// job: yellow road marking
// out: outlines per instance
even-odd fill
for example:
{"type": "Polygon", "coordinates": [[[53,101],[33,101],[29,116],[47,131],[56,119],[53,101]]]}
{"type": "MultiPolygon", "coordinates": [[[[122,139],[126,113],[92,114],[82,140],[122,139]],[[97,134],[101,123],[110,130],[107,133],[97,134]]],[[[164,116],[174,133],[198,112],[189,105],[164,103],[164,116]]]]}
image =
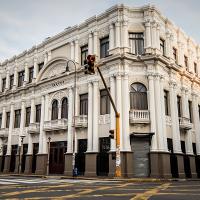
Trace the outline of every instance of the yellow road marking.
{"type": "Polygon", "coordinates": [[[153,189],[147,191],[141,194],[138,194],[134,197],[129,200],[147,200],[152,196],[158,193],[159,191],[167,189],[171,183],[166,183],[161,185],[160,185],[157,187],[153,189]]]}

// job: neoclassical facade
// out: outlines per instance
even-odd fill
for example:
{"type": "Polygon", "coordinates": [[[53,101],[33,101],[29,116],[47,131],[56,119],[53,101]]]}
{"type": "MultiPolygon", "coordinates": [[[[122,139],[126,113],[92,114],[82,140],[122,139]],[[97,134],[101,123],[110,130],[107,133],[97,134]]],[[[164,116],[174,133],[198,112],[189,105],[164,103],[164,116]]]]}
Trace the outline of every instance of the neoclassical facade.
{"type": "Polygon", "coordinates": [[[120,143],[122,175],[129,177],[162,177],[166,178],[177,177],[200,177],[200,46],[197,44],[180,29],[165,17],[153,6],[147,6],[136,8],[132,8],[121,5],[117,5],[110,8],[100,15],[93,17],[78,25],[66,28],[63,32],[46,39],[40,44],[0,64],[0,169],[2,173],[46,174],[48,156],[49,154],[49,174],[72,175],[72,157],[73,149],[76,153],[75,165],[78,170],[79,175],[90,176],[114,176],[116,158],[115,154],[116,148],[114,139],[109,139],[109,130],[115,129],[115,114],[110,103],[107,93],[97,72],[93,75],[84,74],[84,61],[88,54],[95,54],[100,67],[120,115],[120,143]],[[75,68],[71,60],[75,61],[77,79],[75,88],[75,68]]]}

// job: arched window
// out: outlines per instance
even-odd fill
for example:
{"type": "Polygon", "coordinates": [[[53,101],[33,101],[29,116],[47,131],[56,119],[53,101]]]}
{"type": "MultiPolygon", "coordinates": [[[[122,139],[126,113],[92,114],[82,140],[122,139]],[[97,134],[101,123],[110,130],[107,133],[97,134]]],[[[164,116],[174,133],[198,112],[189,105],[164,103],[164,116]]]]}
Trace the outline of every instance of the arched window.
{"type": "Polygon", "coordinates": [[[147,100],[147,90],[145,86],[143,84],[139,83],[134,83],[131,85],[130,96],[130,108],[133,109],[142,110],[146,110],[148,109],[147,100]]]}
{"type": "Polygon", "coordinates": [[[58,119],[58,101],[57,100],[53,100],[52,107],[52,120],[54,120],[58,119]]]}
{"type": "Polygon", "coordinates": [[[61,113],[61,118],[66,118],[67,120],[68,116],[68,99],[67,98],[63,98],[62,103],[62,105],[61,110],[62,108],[61,113]]]}

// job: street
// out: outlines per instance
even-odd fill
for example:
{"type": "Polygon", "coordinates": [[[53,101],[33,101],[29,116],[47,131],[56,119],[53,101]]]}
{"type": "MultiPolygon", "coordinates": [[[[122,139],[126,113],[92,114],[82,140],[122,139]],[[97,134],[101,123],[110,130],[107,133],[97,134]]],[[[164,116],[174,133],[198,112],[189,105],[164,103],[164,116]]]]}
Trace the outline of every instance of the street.
{"type": "Polygon", "coordinates": [[[188,199],[195,200],[200,200],[200,181],[190,181],[156,182],[135,182],[112,180],[114,181],[105,180],[101,179],[97,180],[80,180],[53,178],[17,177],[7,176],[0,176],[0,198],[3,199],[71,199],[79,199],[84,200],[89,199],[108,200],[130,200],[162,200],[184,200],[188,199]]]}

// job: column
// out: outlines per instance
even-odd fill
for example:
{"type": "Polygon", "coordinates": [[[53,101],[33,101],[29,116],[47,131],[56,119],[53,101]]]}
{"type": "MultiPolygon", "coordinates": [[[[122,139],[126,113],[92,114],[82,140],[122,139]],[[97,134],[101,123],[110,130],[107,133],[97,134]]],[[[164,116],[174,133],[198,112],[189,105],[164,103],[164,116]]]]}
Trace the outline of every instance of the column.
{"type": "Polygon", "coordinates": [[[182,47],[183,49],[183,44],[179,41],[178,42],[178,64],[182,66],[184,66],[183,56],[182,47]]]}
{"type": "MultiPolygon", "coordinates": [[[[115,113],[111,103],[110,104],[110,128],[111,130],[115,130],[116,132],[116,124],[115,113]]],[[[115,103],[115,78],[116,77],[112,76],[110,78],[110,92],[114,102],[115,103]]],[[[115,139],[111,139],[111,144],[110,151],[115,151],[116,149],[116,144],[115,139]]]]}
{"type": "Polygon", "coordinates": [[[35,56],[34,61],[34,76],[33,74],[34,79],[36,79],[38,74],[38,67],[37,58],[35,56]]]}
{"type": "Polygon", "coordinates": [[[89,37],[88,46],[88,54],[93,54],[93,42],[92,33],[89,33],[89,37]]]}
{"type": "Polygon", "coordinates": [[[68,102],[69,100],[68,109],[68,128],[67,143],[67,153],[72,153],[72,144],[73,128],[72,126],[73,122],[73,93],[72,88],[73,87],[69,88],[69,93],[68,102]]]}
{"type": "Polygon", "coordinates": [[[28,64],[29,63],[25,62],[25,71],[24,84],[27,84],[29,80],[29,71],[28,64]]]}
{"type": "MultiPolygon", "coordinates": [[[[49,119],[49,111],[48,113],[49,109],[49,94],[46,94],[45,97],[45,121],[48,121],[49,119]]],[[[60,115],[61,117],[61,114],[60,115]]],[[[58,116],[59,116],[59,115],[58,114],[58,116]]]]}
{"type": "Polygon", "coordinates": [[[171,47],[170,41],[171,43],[170,37],[170,33],[169,30],[166,34],[166,50],[165,51],[166,55],[165,53],[166,57],[170,58],[171,57],[170,53],[171,47]]]}
{"type": "Polygon", "coordinates": [[[94,55],[98,55],[98,33],[96,30],[93,34],[94,38],[94,44],[93,49],[94,47],[93,51],[94,55]]]}
{"type": "MultiPolygon", "coordinates": [[[[20,127],[20,135],[19,136],[21,136],[24,135],[25,119],[25,102],[22,98],[21,110],[21,114],[20,127]]],[[[19,138],[19,144],[21,147],[21,141],[20,137],[19,138]]]]}
{"type": "Polygon", "coordinates": [[[10,116],[9,128],[8,137],[7,147],[7,151],[6,155],[11,155],[11,147],[12,133],[14,125],[14,105],[15,104],[11,103],[10,116]]]}
{"type": "Polygon", "coordinates": [[[159,151],[165,151],[164,147],[163,134],[163,127],[162,118],[163,118],[161,113],[162,113],[161,101],[161,97],[160,94],[161,96],[160,90],[161,92],[160,83],[160,75],[158,74],[156,74],[155,79],[154,85],[156,93],[155,91],[155,102],[156,108],[155,106],[156,110],[156,126],[157,132],[156,130],[157,138],[157,142],[159,151]]]}
{"type": "Polygon", "coordinates": [[[14,70],[14,82],[13,87],[15,90],[18,84],[18,74],[17,67],[15,67],[14,70]]]}
{"type": "Polygon", "coordinates": [[[49,62],[51,59],[51,51],[48,51],[47,56],[48,54],[47,59],[49,62]]]}
{"type": "Polygon", "coordinates": [[[160,26],[161,25],[157,24],[156,31],[156,47],[159,51],[160,49],[160,26]]]}
{"type": "Polygon", "coordinates": [[[90,81],[88,84],[88,135],[87,152],[92,152],[92,147],[93,147],[92,143],[93,143],[92,133],[93,129],[92,125],[93,119],[93,114],[92,110],[93,104],[92,99],[93,95],[92,88],[92,84],[90,81]]]}
{"type": "Polygon", "coordinates": [[[2,117],[2,124],[1,128],[4,129],[2,128],[6,128],[6,110],[5,106],[3,106],[2,117]]]}
{"type": "Polygon", "coordinates": [[[122,36],[123,40],[123,47],[129,47],[128,40],[128,21],[123,21],[123,32],[122,30],[123,34],[123,38],[122,36]]]}
{"type": "Polygon", "coordinates": [[[79,63],[79,46],[78,39],[76,39],[75,42],[75,62],[79,63]]]}
{"type": "Polygon", "coordinates": [[[128,72],[125,72],[124,76],[123,77],[123,85],[122,83],[123,89],[122,93],[123,97],[123,115],[122,123],[123,125],[123,151],[131,151],[130,142],[130,137],[129,132],[130,134],[129,125],[129,114],[130,106],[129,89],[129,81],[128,72]]]}
{"type": "Polygon", "coordinates": [[[115,25],[115,39],[116,37],[115,43],[116,47],[120,47],[120,38],[121,40],[120,35],[120,22],[116,22],[115,25]]]}
{"type": "Polygon", "coordinates": [[[71,60],[74,60],[75,58],[74,51],[75,53],[74,42],[75,41],[71,41],[70,46],[70,54],[71,60]]]}
{"type": "Polygon", "coordinates": [[[114,47],[114,35],[115,37],[114,30],[114,25],[112,24],[110,24],[109,29],[109,50],[113,49],[114,47]]]}
{"type": "Polygon", "coordinates": [[[151,26],[150,21],[146,21],[148,22],[145,22],[145,48],[150,48],[151,46],[151,26]]]}
{"type": "Polygon", "coordinates": [[[182,153],[180,139],[179,121],[178,115],[177,100],[176,92],[175,91],[176,83],[172,82],[171,81],[169,85],[170,87],[170,109],[172,125],[172,131],[173,145],[174,153],[182,153]]]}
{"type": "Polygon", "coordinates": [[[2,74],[0,72],[0,92],[2,92],[2,74]]]}
{"type": "Polygon", "coordinates": [[[155,48],[157,47],[157,40],[156,42],[157,38],[157,32],[156,34],[157,30],[157,23],[154,21],[152,25],[152,47],[155,48]]]}
{"type": "Polygon", "coordinates": [[[158,147],[157,141],[156,128],[156,124],[155,107],[155,99],[154,82],[154,78],[153,74],[149,73],[148,76],[149,86],[149,90],[148,94],[149,98],[149,103],[150,115],[151,125],[150,129],[152,133],[154,133],[153,137],[152,138],[151,151],[157,151],[158,147]]]}
{"type": "Polygon", "coordinates": [[[200,120],[199,118],[198,107],[198,103],[197,99],[198,101],[197,97],[198,97],[194,92],[192,95],[192,109],[194,128],[195,132],[196,146],[197,155],[200,155],[200,125],[199,120],[200,120]]]}
{"type": "Polygon", "coordinates": [[[93,104],[92,102],[93,106],[93,128],[92,126],[93,130],[93,152],[98,152],[99,148],[99,143],[98,145],[99,141],[98,131],[98,127],[99,111],[98,113],[99,109],[99,94],[98,81],[94,81],[96,82],[93,82],[93,104]]]}
{"type": "Polygon", "coordinates": [[[8,69],[6,72],[6,84],[5,89],[8,90],[9,89],[10,77],[10,73],[8,69]]]}
{"type": "Polygon", "coordinates": [[[44,64],[45,66],[48,61],[48,55],[46,51],[44,54],[44,64]]]}

